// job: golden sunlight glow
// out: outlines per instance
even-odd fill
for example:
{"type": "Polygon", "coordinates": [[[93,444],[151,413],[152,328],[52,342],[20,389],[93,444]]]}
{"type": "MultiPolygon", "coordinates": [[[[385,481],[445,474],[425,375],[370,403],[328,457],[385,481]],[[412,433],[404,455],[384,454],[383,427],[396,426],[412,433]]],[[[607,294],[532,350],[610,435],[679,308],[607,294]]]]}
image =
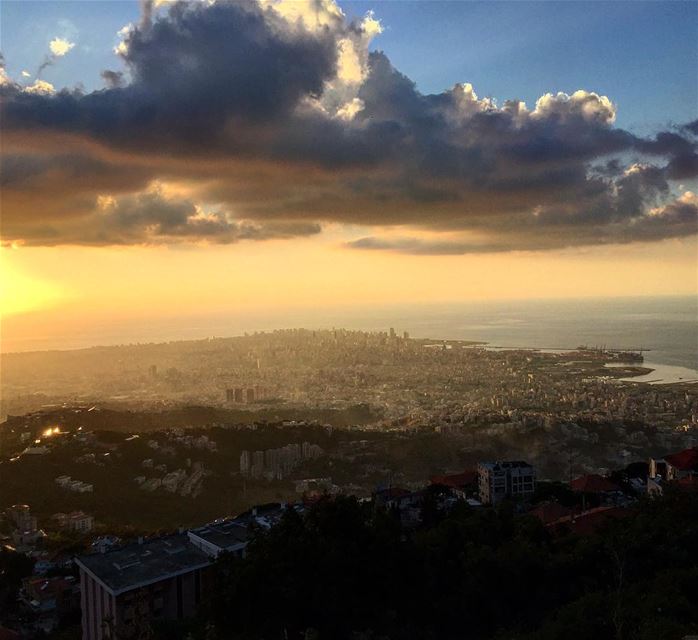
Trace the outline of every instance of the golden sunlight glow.
{"type": "MultiPolygon", "coordinates": [[[[111,343],[126,339],[125,328],[132,324],[165,328],[152,334],[152,339],[168,339],[167,324],[175,313],[179,317],[224,314],[231,318],[254,314],[264,317],[333,308],[341,315],[343,309],[405,303],[422,304],[504,299],[663,295],[694,295],[698,289],[695,266],[696,245],[694,239],[672,240],[654,244],[503,254],[420,256],[345,248],[346,239],[359,236],[365,229],[351,229],[351,233],[330,226],[319,236],[291,241],[279,240],[222,245],[154,247],[62,247],[3,250],[2,351],[81,346],[87,341],[111,343]]],[[[203,324],[192,336],[203,337],[210,334],[203,324]]]]}
{"type": "Polygon", "coordinates": [[[0,271],[2,275],[0,282],[0,316],[4,317],[49,308],[53,306],[63,298],[62,288],[45,280],[32,277],[16,267],[8,255],[14,249],[0,249],[0,271]]]}

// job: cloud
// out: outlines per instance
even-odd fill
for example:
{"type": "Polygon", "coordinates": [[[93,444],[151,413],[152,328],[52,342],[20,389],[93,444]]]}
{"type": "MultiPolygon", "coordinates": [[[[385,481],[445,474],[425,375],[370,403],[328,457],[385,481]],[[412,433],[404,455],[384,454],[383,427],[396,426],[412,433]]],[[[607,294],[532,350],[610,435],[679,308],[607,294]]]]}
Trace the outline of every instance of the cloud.
{"type": "Polygon", "coordinates": [[[41,96],[46,96],[51,95],[55,93],[55,87],[49,82],[37,78],[32,85],[27,86],[23,89],[24,93],[41,96]]]}
{"type": "Polygon", "coordinates": [[[31,234],[34,242],[79,242],[76,219],[101,243],[160,242],[240,237],[248,223],[263,237],[269,229],[316,229],[323,221],[381,227],[398,225],[407,232],[401,242],[369,236],[351,246],[418,253],[527,250],[652,240],[696,233],[675,182],[698,177],[698,127],[695,122],[643,138],[616,126],[617,105],[608,97],[587,89],[545,94],[530,108],[521,101],[481,97],[467,81],[437,94],[424,94],[379,51],[371,51],[370,44],[383,28],[373,14],[351,22],[331,0],[267,0],[246,3],[218,2],[143,2],[141,20],[122,29],[117,50],[126,70],[102,72],[106,88],[86,94],[79,89],[27,90],[7,79],[1,87],[4,152],[13,168],[5,181],[3,235],[18,241],[31,234]],[[114,211],[107,226],[93,203],[105,192],[132,208],[146,199],[147,185],[157,180],[187,184],[191,200],[214,218],[177,217],[169,204],[156,200],[177,224],[151,223],[147,234],[140,223],[124,228],[123,221],[146,219],[114,211]],[[33,217],[54,235],[38,235],[33,217]],[[424,240],[423,231],[443,235],[443,240],[424,240]],[[483,241],[472,244],[471,233],[483,241]]]}
{"type": "Polygon", "coordinates": [[[49,46],[52,55],[58,57],[62,57],[66,55],[69,51],[75,47],[75,43],[71,42],[64,38],[57,37],[50,41],[49,46]]]}
{"type": "Polygon", "coordinates": [[[252,221],[235,219],[229,212],[219,208],[206,208],[184,198],[168,196],[161,185],[154,183],[142,192],[119,196],[100,194],[80,216],[71,218],[59,225],[51,222],[28,226],[20,242],[26,246],[66,244],[95,246],[112,245],[144,245],[171,244],[185,242],[202,242],[220,244],[230,244],[245,240],[263,240],[314,235],[322,231],[317,223],[289,223],[279,222],[259,223],[252,221]]]}
{"type": "MultiPolygon", "coordinates": [[[[45,56],[35,75],[38,79],[43,71],[48,67],[52,65],[60,58],[65,56],[69,51],[75,47],[75,43],[65,38],[57,37],[49,42],[49,46],[50,54],[45,56]]],[[[24,75],[25,71],[21,74],[24,75]]]]}
{"type": "Polygon", "coordinates": [[[107,87],[112,89],[122,87],[125,85],[125,80],[123,72],[119,72],[110,70],[105,70],[101,72],[101,76],[105,83],[107,87]]]}
{"type": "Polygon", "coordinates": [[[6,71],[6,64],[2,52],[0,52],[0,86],[5,88],[13,86],[13,83],[6,71]]]}

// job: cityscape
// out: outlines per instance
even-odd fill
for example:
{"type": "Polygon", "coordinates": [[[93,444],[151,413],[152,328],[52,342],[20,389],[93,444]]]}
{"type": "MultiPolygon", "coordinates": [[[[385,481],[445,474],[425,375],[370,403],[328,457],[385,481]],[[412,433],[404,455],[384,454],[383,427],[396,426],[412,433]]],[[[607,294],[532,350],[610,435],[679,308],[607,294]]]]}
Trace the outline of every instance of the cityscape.
{"type": "Polygon", "coordinates": [[[0,22],[0,640],[697,640],[698,633],[698,0],[595,1],[303,0],[1,0],[0,22]]]}
{"type": "Polygon", "coordinates": [[[698,482],[698,387],[693,381],[653,384],[632,381],[647,372],[642,353],[587,347],[557,352],[493,349],[482,343],[417,339],[391,328],[383,332],[295,329],[206,341],[88,349],[84,351],[13,354],[4,358],[3,407],[29,407],[28,413],[6,416],[0,439],[0,500],[7,505],[2,522],[6,554],[23,554],[32,572],[15,584],[17,601],[8,608],[9,622],[23,634],[54,633],[72,623],[82,638],[139,637],[170,620],[197,618],[225,557],[245,562],[248,547],[259,533],[283,527],[290,512],[307,519],[329,501],[353,500],[369,514],[388,514],[408,536],[430,525],[430,509],[446,520],[466,508],[470,518],[509,505],[520,518],[534,521],[553,540],[599,535],[611,521],[632,519],[645,500],[663,500],[665,491],[693,496],[698,482]],[[39,371],[43,393],[26,393],[36,385],[32,371],[39,371]],[[53,370],[71,371],[52,386],[53,370]]]}

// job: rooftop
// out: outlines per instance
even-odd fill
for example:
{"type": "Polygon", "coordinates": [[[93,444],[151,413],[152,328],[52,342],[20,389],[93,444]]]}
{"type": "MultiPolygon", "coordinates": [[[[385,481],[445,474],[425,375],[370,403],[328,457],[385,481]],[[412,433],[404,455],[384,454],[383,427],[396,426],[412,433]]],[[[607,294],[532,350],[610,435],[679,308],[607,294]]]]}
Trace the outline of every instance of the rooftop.
{"type": "Polygon", "coordinates": [[[432,476],[430,479],[431,484],[458,488],[477,483],[477,477],[478,479],[477,471],[465,471],[461,473],[453,474],[432,476]]]}
{"type": "Polygon", "coordinates": [[[571,489],[576,492],[589,493],[599,493],[620,491],[620,487],[609,480],[597,474],[589,474],[577,478],[570,483],[571,489]]]}
{"type": "Polygon", "coordinates": [[[494,462],[480,462],[477,466],[492,470],[511,469],[523,468],[532,469],[532,465],[524,461],[496,461],[494,462]]]}
{"type": "Polygon", "coordinates": [[[573,510],[556,502],[548,501],[540,504],[529,512],[529,514],[538,518],[539,518],[544,525],[550,524],[572,514],[573,510]]]}
{"type": "Polygon", "coordinates": [[[691,471],[698,471],[698,447],[687,449],[677,453],[665,456],[665,461],[674,467],[680,470],[691,471]]]}
{"type": "Polygon", "coordinates": [[[210,561],[207,555],[192,544],[185,533],[148,540],[142,543],[134,543],[112,551],[81,556],[76,559],[77,563],[99,581],[115,595],[171,577],[189,572],[208,565],[210,561]]]}
{"type": "Polygon", "coordinates": [[[225,522],[212,523],[199,527],[190,531],[190,535],[194,535],[216,546],[224,551],[233,549],[239,545],[247,543],[251,535],[247,527],[235,521],[223,521],[225,522]]]}
{"type": "Polygon", "coordinates": [[[604,526],[613,520],[632,517],[636,514],[636,510],[620,507],[602,506],[581,513],[564,516],[553,522],[546,525],[555,532],[562,532],[566,531],[578,535],[591,535],[604,526]]]}

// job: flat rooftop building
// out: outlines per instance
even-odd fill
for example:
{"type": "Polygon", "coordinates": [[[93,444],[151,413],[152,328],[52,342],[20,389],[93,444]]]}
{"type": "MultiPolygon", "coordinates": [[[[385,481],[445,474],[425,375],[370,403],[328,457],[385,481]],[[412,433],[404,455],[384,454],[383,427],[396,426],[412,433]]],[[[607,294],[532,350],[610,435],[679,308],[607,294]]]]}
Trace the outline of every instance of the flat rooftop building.
{"type": "Polygon", "coordinates": [[[497,462],[482,462],[478,464],[478,486],[480,499],[483,504],[496,505],[505,498],[520,499],[527,499],[534,493],[536,476],[534,467],[523,461],[499,461],[497,462]]]}
{"type": "Polygon", "coordinates": [[[186,533],[131,544],[116,550],[77,557],[76,562],[80,570],[83,640],[100,640],[137,633],[140,626],[153,619],[177,620],[194,616],[205,589],[212,560],[209,554],[193,544],[186,533]]]}
{"type": "Polygon", "coordinates": [[[233,553],[242,556],[250,538],[250,533],[247,527],[235,521],[230,520],[211,523],[189,531],[188,536],[190,541],[194,546],[203,551],[211,557],[216,558],[222,553],[233,553]]]}

